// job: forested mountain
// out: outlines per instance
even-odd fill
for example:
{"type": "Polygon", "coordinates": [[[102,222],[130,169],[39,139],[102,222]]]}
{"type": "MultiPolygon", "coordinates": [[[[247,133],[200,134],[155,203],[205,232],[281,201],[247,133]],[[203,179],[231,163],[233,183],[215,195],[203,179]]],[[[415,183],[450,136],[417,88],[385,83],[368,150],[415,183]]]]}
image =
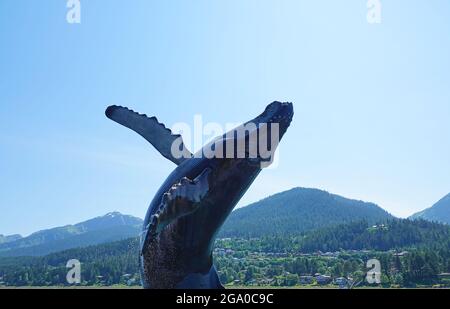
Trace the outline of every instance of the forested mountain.
{"type": "Polygon", "coordinates": [[[412,219],[422,219],[449,224],[450,224],[450,194],[449,194],[443,198],[431,207],[415,214],[410,217],[412,219]]]}
{"type": "Polygon", "coordinates": [[[109,285],[116,283],[123,283],[131,277],[124,274],[131,274],[136,277],[138,276],[138,246],[139,242],[137,238],[129,238],[129,239],[93,246],[72,249],[50,254],[43,257],[8,257],[0,258],[0,281],[14,286],[29,285],[42,286],[67,284],[66,279],[67,272],[66,263],[72,259],[78,259],[82,264],[82,280],[91,284],[101,283],[109,285]]]}
{"type": "MultiPolygon", "coordinates": [[[[274,195],[244,208],[234,211],[222,229],[220,237],[243,237],[250,236],[255,237],[278,234],[295,234],[319,228],[365,219],[370,223],[383,221],[393,217],[375,204],[347,199],[321,190],[297,188],[291,190],[274,195]]],[[[135,236],[139,234],[142,223],[141,219],[115,212],[80,223],[41,231],[24,238],[11,239],[7,242],[0,239],[0,256],[20,256],[29,255],[36,256],[73,248],[103,243],[135,236]]]]}
{"type": "Polygon", "coordinates": [[[34,233],[29,236],[5,243],[0,244],[0,256],[42,255],[67,249],[103,243],[132,237],[138,235],[142,224],[142,220],[138,218],[115,212],[99,217],[73,225],[69,225],[41,231],[34,233]]]}
{"type": "Polygon", "coordinates": [[[378,225],[370,225],[365,221],[354,222],[316,230],[297,235],[269,235],[259,238],[240,238],[240,240],[225,238],[217,241],[220,247],[226,244],[234,243],[234,247],[238,246],[242,239],[247,239],[241,243],[246,245],[240,249],[267,252],[291,252],[312,253],[320,251],[325,252],[331,252],[343,250],[370,250],[385,251],[405,248],[425,246],[437,246],[450,243],[450,227],[446,225],[420,220],[394,219],[378,225]]]}
{"type": "MultiPolygon", "coordinates": [[[[289,285],[298,284],[300,275],[310,275],[318,272],[338,277],[350,275],[354,276],[364,274],[365,261],[376,256],[382,263],[385,284],[394,284],[402,286],[413,286],[419,283],[433,284],[438,282],[438,274],[450,272],[450,226],[418,220],[414,221],[396,219],[388,221],[384,224],[373,226],[363,221],[318,230],[295,236],[276,235],[259,238],[247,238],[221,239],[217,240],[214,253],[219,273],[224,283],[231,283],[238,279],[244,285],[250,285],[259,282],[264,285],[289,285]],[[408,253],[395,254],[404,250],[408,253]],[[334,252],[328,255],[327,251],[334,252]]],[[[82,281],[84,285],[139,284],[138,259],[139,242],[137,238],[133,238],[116,242],[81,248],[67,250],[42,257],[28,257],[0,258],[0,284],[20,286],[25,285],[45,286],[66,284],[67,260],[78,259],[82,264],[82,281]]]]}
{"type": "Polygon", "coordinates": [[[349,199],[317,189],[295,188],[287,191],[279,193],[243,208],[235,210],[230,216],[222,228],[220,233],[220,237],[259,237],[267,235],[282,234],[296,234],[327,226],[331,226],[366,219],[369,223],[382,222],[394,217],[375,204],[349,199]]]}

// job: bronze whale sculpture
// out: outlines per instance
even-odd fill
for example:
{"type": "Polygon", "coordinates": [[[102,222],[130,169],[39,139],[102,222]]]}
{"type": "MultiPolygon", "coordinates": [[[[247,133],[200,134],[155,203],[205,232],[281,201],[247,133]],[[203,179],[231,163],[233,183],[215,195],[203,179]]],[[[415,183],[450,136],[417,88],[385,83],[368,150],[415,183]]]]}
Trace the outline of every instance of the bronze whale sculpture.
{"type": "Polygon", "coordinates": [[[154,117],[150,118],[123,107],[117,106],[109,106],[105,113],[107,117],[133,130],[145,138],[165,157],[178,165],[158,190],[148,209],[141,234],[140,257],[140,269],[143,288],[223,288],[213,264],[212,252],[215,239],[220,228],[228,216],[263,168],[272,161],[276,147],[290,125],[293,115],[293,103],[272,102],[262,114],[207,144],[197,154],[191,154],[186,148],[180,135],[175,135],[154,117]]]}

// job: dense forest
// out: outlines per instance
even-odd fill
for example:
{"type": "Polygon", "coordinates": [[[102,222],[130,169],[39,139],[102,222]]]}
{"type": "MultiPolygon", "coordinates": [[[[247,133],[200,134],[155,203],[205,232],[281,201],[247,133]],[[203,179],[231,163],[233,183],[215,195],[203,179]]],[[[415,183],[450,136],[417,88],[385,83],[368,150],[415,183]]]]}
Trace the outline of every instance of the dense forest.
{"type": "Polygon", "coordinates": [[[318,230],[299,237],[298,244],[299,242],[298,250],[303,252],[324,251],[337,251],[343,249],[363,250],[363,249],[384,251],[392,249],[401,248],[412,246],[431,245],[444,243],[450,241],[450,228],[445,225],[430,222],[422,220],[413,221],[396,219],[383,224],[373,225],[369,225],[366,221],[356,222],[345,225],[339,225],[318,230]]]}
{"type": "MultiPolygon", "coordinates": [[[[338,278],[345,278],[358,285],[370,285],[364,280],[367,272],[366,262],[374,258],[379,259],[381,266],[381,287],[406,287],[433,286],[450,287],[450,281],[447,274],[450,270],[450,265],[448,257],[450,253],[448,246],[443,245],[433,248],[411,249],[403,252],[391,251],[386,252],[372,251],[342,251],[331,254],[308,254],[304,255],[286,254],[263,254],[250,251],[234,251],[228,256],[217,256],[216,262],[222,282],[229,285],[284,286],[297,286],[302,283],[302,278],[310,276],[330,276],[330,283],[338,278]]],[[[314,285],[318,282],[311,281],[309,285],[314,285]]]]}
{"type": "MultiPolygon", "coordinates": [[[[450,227],[425,221],[393,220],[377,225],[369,225],[365,220],[329,228],[308,232],[298,236],[283,236],[279,235],[257,238],[225,238],[217,240],[214,254],[221,281],[227,285],[247,286],[252,285],[293,286],[301,284],[304,276],[312,276],[318,273],[325,276],[351,278],[353,283],[365,284],[363,278],[367,270],[365,262],[372,258],[378,258],[382,263],[382,286],[399,286],[436,285],[447,286],[449,283],[444,275],[450,272],[450,227]]],[[[17,286],[28,285],[40,286],[65,285],[67,270],[65,266],[69,259],[79,259],[82,263],[82,285],[111,285],[115,284],[132,285],[139,285],[138,262],[138,240],[133,238],[112,243],[64,251],[43,257],[0,258],[0,284],[17,286]]],[[[318,284],[314,281],[307,284],[318,284]]]]}
{"type": "Polygon", "coordinates": [[[410,220],[394,219],[382,224],[374,225],[370,225],[365,221],[359,221],[304,233],[297,236],[283,235],[268,236],[256,238],[239,238],[241,239],[229,238],[219,239],[217,242],[219,246],[227,246],[231,245],[238,248],[263,252],[296,252],[311,253],[319,251],[325,252],[329,251],[352,250],[371,250],[384,251],[405,248],[414,246],[416,247],[425,246],[429,247],[439,244],[449,243],[450,239],[450,226],[419,220],[412,221],[410,220]],[[245,249],[241,247],[242,243],[245,244],[245,249]],[[240,241],[245,239],[245,242],[240,241]]]}
{"type": "Polygon", "coordinates": [[[88,285],[92,285],[99,284],[108,285],[124,283],[138,276],[138,265],[137,261],[138,253],[138,244],[139,242],[137,238],[129,239],[106,244],[81,248],[73,249],[51,254],[44,257],[26,257],[0,258],[0,283],[2,280],[4,284],[18,286],[30,285],[39,286],[62,285],[66,283],[66,275],[68,270],[66,266],[67,261],[74,259],[78,259],[82,264],[82,276],[83,284],[88,285]]]}

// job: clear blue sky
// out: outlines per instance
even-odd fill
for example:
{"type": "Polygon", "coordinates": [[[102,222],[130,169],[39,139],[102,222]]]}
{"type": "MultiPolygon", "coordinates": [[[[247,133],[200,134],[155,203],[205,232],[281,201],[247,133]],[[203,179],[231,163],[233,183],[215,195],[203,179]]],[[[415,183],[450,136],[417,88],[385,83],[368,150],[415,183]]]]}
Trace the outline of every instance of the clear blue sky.
{"type": "Polygon", "coordinates": [[[71,25],[66,22],[66,1],[1,0],[0,8],[0,234],[30,233],[39,229],[73,223],[112,211],[117,211],[143,217],[154,194],[174,165],[162,157],[143,139],[133,132],[110,121],[104,115],[104,108],[111,104],[125,105],[141,112],[156,116],[168,126],[181,121],[192,123],[194,114],[202,114],[204,121],[221,123],[245,121],[259,114],[268,102],[279,100],[294,102],[296,114],[292,125],[281,145],[279,167],[262,173],[239,205],[242,206],[276,192],[296,186],[315,187],[352,198],[375,202],[395,215],[406,216],[431,205],[450,191],[450,2],[446,0],[422,1],[382,1],[382,23],[377,26],[366,22],[366,0],[338,1],[265,1],[261,0],[181,1],[131,1],[82,0],[81,25],[71,25]]]}

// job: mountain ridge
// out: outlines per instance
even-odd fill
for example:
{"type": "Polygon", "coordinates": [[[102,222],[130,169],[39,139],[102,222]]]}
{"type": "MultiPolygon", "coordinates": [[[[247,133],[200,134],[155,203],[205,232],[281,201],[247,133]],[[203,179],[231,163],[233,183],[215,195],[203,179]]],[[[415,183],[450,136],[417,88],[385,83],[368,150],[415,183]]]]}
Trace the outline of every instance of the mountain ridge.
{"type": "Polygon", "coordinates": [[[10,242],[15,241],[22,238],[23,237],[19,234],[7,235],[0,234],[0,244],[6,243],[10,242]]]}
{"type": "MultiPolygon", "coordinates": [[[[370,223],[379,223],[395,217],[390,214],[376,204],[347,198],[318,189],[297,187],[273,195],[232,212],[219,233],[218,237],[257,237],[269,234],[297,234],[325,227],[338,225],[361,220],[365,220],[370,223]]],[[[26,237],[6,243],[0,243],[0,256],[44,255],[52,252],[102,243],[139,235],[143,221],[142,219],[116,212],[111,212],[103,216],[97,217],[75,224],[38,231],[26,237]]]]}
{"type": "Polygon", "coordinates": [[[428,208],[418,212],[414,214],[409,217],[411,219],[421,219],[443,223],[450,224],[450,193],[449,193],[438,201],[432,206],[428,208]]]}
{"type": "Polygon", "coordinates": [[[89,245],[93,245],[122,239],[138,235],[140,231],[143,221],[142,219],[128,215],[124,215],[118,212],[112,212],[103,216],[99,216],[88,220],[71,225],[67,225],[38,231],[33,233],[26,237],[21,238],[8,242],[0,243],[0,256],[38,255],[42,255],[66,249],[89,245]]]}
{"type": "Polygon", "coordinates": [[[223,237],[258,237],[270,234],[300,233],[319,228],[365,219],[370,223],[378,223],[395,217],[376,204],[347,198],[318,189],[297,187],[278,193],[242,208],[235,210],[225,223],[219,235],[223,237]]]}

